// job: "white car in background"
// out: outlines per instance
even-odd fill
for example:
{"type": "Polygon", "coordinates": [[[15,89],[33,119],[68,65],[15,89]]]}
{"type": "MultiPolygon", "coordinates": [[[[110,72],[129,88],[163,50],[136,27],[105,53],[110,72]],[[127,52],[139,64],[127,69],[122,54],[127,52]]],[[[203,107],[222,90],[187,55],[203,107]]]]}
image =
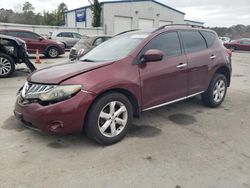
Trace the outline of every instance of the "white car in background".
{"type": "Polygon", "coordinates": [[[82,37],[82,35],[76,32],[69,32],[63,31],[61,32],[55,31],[51,32],[50,33],[49,39],[50,39],[61,42],[64,44],[66,49],[68,49],[74,46],[82,37]]]}

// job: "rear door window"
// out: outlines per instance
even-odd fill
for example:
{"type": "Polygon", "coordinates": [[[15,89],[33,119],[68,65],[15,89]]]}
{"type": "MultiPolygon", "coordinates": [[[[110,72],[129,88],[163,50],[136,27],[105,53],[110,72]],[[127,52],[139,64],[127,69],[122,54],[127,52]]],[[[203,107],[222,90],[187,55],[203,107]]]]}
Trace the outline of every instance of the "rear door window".
{"type": "Polygon", "coordinates": [[[214,33],[207,31],[200,31],[203,36],[205,39],[207,43],[208,48],[210,48],[213,44],[216,38],[216,35],[214,33]]]}
{"type": "Polygon", "coordinates": [[[177,32],[170,32],[168,33],[164,33],[159,35],[154,38],[147,44],[143,50],[143,54],[144,53],[148,50],[153,49],[161,50],[164,54],[166,56],[176,56],[181,55],[181,48],[179,38],[177,32]]]}
{"type": "Polygon", "coordinates": [[[198,31],[181,31],[181,33],[185,50],[186,50],[186,53],[191,53],[201,51],[207,49],[207,45],[205,40],[202,36],[198,31]]]}
{"type": "Polygon", "coordinates": [[[17,36],[17,37],[31,39],[38,39],[40,36],[34,33],[28,32],[19,32],[17,36]]]}
{"type": "Polygon", "coordinates": [[[73,38],[73,37],[72,33],[64,32],[60,33],[56,36],[60,37],[73,38]]]}

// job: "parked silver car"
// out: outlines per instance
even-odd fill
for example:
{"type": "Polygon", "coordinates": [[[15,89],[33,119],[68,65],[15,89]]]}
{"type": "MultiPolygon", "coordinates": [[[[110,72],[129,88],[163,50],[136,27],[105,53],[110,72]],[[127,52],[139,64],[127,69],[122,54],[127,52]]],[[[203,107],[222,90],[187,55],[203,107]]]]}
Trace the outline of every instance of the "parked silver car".
{"type": "Polygon", "coordinates": [[[61,42],[65,45],[65,48],[69,48],[68,49],[74,46],[82,37],[82,35],[78,33],[74,32],[66,32],[62,31],[64,32],[52,31],[54,32],[50,32],[50,34],[49,39],[50,39],[61,42]]]}

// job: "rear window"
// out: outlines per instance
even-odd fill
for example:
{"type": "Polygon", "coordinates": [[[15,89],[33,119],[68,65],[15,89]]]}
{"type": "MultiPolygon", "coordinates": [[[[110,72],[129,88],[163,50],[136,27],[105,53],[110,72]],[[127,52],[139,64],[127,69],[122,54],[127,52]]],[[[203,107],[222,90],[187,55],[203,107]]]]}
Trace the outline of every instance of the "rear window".
{"type": "Polygon", "coordinates": [[[214,33],[206,31],[200,31],[203,36],[205,39],[207,43],[209,49],[211,46],[212,46],[216,38],[216,35],[214,33]]]}
{"type": "Polygon", "coordinates": [[[185,49],[187,53],[191,53],[201,51],[207,48],[206,42],[204,38],[202,36],[198,31],[181,31],[181,33],[185,49]]]}

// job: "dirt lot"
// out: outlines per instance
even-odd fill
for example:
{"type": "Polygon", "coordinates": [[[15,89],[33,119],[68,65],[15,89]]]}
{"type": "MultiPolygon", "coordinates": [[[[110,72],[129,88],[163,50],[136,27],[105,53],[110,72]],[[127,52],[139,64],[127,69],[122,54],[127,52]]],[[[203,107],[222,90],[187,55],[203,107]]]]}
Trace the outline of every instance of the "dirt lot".
{"type": "MultiPolygon", "coordinates": [[[[233,53],[233,72],[232,83],[225,101],[222,106],[216,109],[210,109],[203,106],[200,101],[199,97],[144,113],[141,119],[134,121],[134,126],[127,137],[120,143],[107,147],[99,146],[82,135],[52,136],[32,131],[25,128],[13,118],[13,108],[18,88],[24,83],[27,73],[18,71],[12,78],[0,79],[0,105],[1,109],[0,118],[0,188],[17,187],[33,188],[42,187],[73,187],[153,187],[176,188],[249,188],[250,184],[250,76],[250,53],[233,53]]],[[[53,64],[54,60],[41,59],[43,63],[39,68],[53,64]]],[[[55,60],[57,63],[67,61],[67,56],[55,60]]]]}

